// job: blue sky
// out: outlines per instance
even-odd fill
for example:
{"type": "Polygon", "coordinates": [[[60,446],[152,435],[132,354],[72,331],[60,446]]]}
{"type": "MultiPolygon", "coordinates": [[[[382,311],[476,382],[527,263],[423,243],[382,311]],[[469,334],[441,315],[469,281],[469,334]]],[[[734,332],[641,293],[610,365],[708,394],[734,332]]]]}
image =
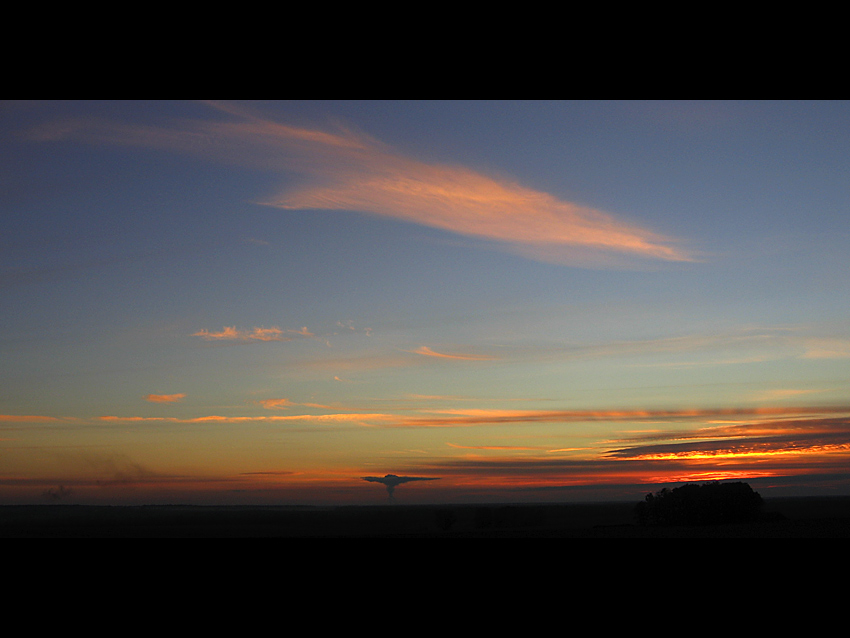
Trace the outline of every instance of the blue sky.
{"type": "Polygon", "coordinates": [[[75,502],[372,503],[387,498],[384,489],[361,478],[389,473],[441,479],[401,485],[395,499],[411,502],[512,501],[636,498],[658,486],[714,478],[743,478],[764,493],[850,493],[847,466],[850,348],[848,274],[850,106],[845,102],[287,102],[55,102],[6,102],[0,107],[3,232],[0,245],[3,332],[0,395],[0,502],[41,502],[58,494],[75,502]]]}

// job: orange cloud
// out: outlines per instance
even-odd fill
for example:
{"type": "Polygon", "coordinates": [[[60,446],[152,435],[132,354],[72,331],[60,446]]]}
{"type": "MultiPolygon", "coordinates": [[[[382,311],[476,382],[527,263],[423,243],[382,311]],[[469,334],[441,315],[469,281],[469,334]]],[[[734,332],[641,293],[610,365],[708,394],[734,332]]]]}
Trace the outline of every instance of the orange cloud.
{"type": "Polygon", "coordinates": [[[656,420],[661,421],[732,417],[762,418],[815,416],[827,414],[850,414],[850,407],[814,407],[710,408],[706,409],[662,410],[532,410],[475,409],[430,410],[427,416],[398,416],[395,421],[387,420],[389,425],[396,427],[466,427],[491,424],[548,422],[555,423],[598,421],[625,421],[656,420]]]}
{"type": "MultiPolygon", "coordinates": [[[[757,421],[696,429],[691,431],[660,433],[654,436],[638,437],[633,442],[640,441],[644,444],[607,451],[605,456],[612,459],[667,461],[707,461],[724,463],[754,461],[762,463],[767,459],[786,458],[798,458],[809,460],[819,457],[837,459],[850,453],[850,420],[845,416],[820,417],[816,415],[788,420],[757,421]],[[657,442],[647,444],[652,438],[657,442]]],[[[826,409],[823,414],[831,414],[826,409]]]]}
{"type": "Polygon", "coordinates": [[[692,253],[678,246],[676,240],[594,208],[561,199],[549,193],[529,188],[510,180],[484,174],[467,167],[425,163],[402,155],[376,140],[340,127],[332,133],[278,123],[235,104],[209,103],[213,107],[233,117],[229,120],[187,122],[179,129],[129,125],[93,119],[51,123],[32,131],[31,140],[79,139],[89,142],[139,146],[194,154],[206,158],[307,176],[309,184],[260,202],[281,209],[352,210],[402,220],[492,242],[509,251],[540,261],[586,265],[610,265],[616,255],[677,262],[696,260],[692,253]]]}
{"type": "MultiPolygon", "coordinates": [[[[185,418],[172,417],[110,416],[97,417],[99,421],[126,422],[203,423],[284,422],[344,423],[349,422],[371,427],[434,428],[471,427],[515,423],[562,423],[596,421],[638,421],[642,420],[673,421],[719,417],[749,417],[749,422],[679,431],[658,431],[608,443],[622,444],[673,439],[724,439],[798,433],[810,435],[817,433],[822,435],[822,428],[836,425],[824,425],[832,418],[838,424],[844,424],[850,411],[850,407],[779,408],[733,408],[682,410],[521,410],[481,409],[429,411],[424,415],[403,415],[385,412],[343,412],[319,415],[306,414],[250,416],[231,416],[213,415],[185,418]],[[842,415],[828,418],[824,415],[842,415]]],[[[0,421],[57,421],[57,417],[0,415],[0,421]]],[[[324,404],[293,404],[332,410],[324,404]]]]}
{"type": "Polygon", "coordinates": [[[294,405],[293,402],[285,398],[280,399],[272,399],[262,400],[258,402],[268,409],[273,409],[288,408],[294,405]]]}
{"type": "Polygon", "coordinates": [[[260,327],[255,327],[250,330],[239,330],[234,326],[230,327],[224,327],[220,332],[213,332],[203,329],[191,335],[200,337],[205,340],[212,341],[220,340],[231,341],[241,341],[245,342],[256,341],[289,341],[298,337],[292,335],[304,337],[313,337],[314,335],[305,326],[298,330],[291,329],[283,330],[277,327],[266,328],[260,327]]]}
{"type": "Polygon", "coordinates": [[[492,451],[519,451],[542,450],[547,450],[547,448],[543,446],[506,446],[488,445],[466,446],[450,443],[446,443],[447,446],[458,449],[468,449],[492,451]]]}
{"type": "Polygon", "coordinates": [[[760,392],[754,396],[754,400],[759,401],[774,401],[793,398],[806,394],[819,393],[825,392],[827,390],[817,389],[774,389],[760,392]]]}
{"type": "Polygon", "coordinates": [[[673,261],[694,261],[687,251],[675,247],[673,239],[625,222],[610,214],[585,206],[561,200],[550,194],[527,188],[513,182],[487,176],[463,167],[430,165],[400,156],[376,144],[372,147],[364,140],[356,165],[351,165],[349,156],[334,158],[334,163],[345,164],[344,170],[334,170],[332,178],[322,174],[318,184],[272,198],[262,203],[285,209],[311,209],[356,210],[412,222],[467,236],[498,242],[527,257],[544,261],[569,262],[594,256],[589,252],[610,252],[646,258],[673,261]]]}
{"type": "Polygon", "coordinates": [[[135,416],[125,417],[109,415],[97,417],[99,421],[114,422],[157,422],[187,424],[204,423],[231,423],[235,424],[249,422],[294,422],[338,423],[351,422],[366,425],[388,421],[398,418],[394,415],[377,413],[337,413],[324,415],[252,416],[228,416],[212,415],[188,418],[168,417],[143,417],[135,416]]]}
{"type": "Polygon", "coordinates": [[[172,403],[180,401],[187,396],[185,393],[180,393],[178,394],[161,395],[153,394],[149,394],[144,397],[146,401],[154,403],[172,403]]]}
{"type": "Polygon", "coordinates": [[[325,404],[309,403],[297,403],[285,398],[273,399],[260,400],[259,403],[267,409],[287,409],[294,406],[299,406],[326,409],[333,409],[333,407],[325,404]]]}
{"type": "Polygon", "coordinates": [[[426,346],[422,346],[411,352],[418,354],[441,358],[464,360],[490,360],[495,359],[495,357],[482,355],[460,354],[446,354],[433,351],[432,349],[426,346]]]}

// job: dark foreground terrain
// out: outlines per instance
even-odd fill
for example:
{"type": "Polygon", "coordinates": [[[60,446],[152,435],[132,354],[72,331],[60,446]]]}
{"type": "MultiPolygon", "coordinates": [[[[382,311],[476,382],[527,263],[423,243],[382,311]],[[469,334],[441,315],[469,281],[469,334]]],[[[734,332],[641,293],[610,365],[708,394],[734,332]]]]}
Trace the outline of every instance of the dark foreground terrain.
{"type": "Polygon", "coordinates": [[[423,538],[831,538],[850,537],[850,497],[765,499],[763,521],[720,525],[662,527],[637,525],[634,515],[635,503],[410,506],[398,504],[383,506],[316,507],[105,506],[50,505],[0,506],[0,537],[7,538],[366,538],[370,537],[423,538]]]}

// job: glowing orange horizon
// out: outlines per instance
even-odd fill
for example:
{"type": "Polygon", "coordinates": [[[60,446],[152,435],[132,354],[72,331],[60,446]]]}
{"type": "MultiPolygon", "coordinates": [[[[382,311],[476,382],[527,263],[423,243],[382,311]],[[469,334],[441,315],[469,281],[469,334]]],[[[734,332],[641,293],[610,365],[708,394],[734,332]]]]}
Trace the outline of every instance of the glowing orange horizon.
{"type": "Polygon", "coordinates": [[[731,451],[726,450],[710,451],[696,451],[661,453],[654,453],[631,456],[629,460],[703,460],[736,459],[783,456],[815,455],[836,452],[850,452],[850,444],[836,444],[832,445],[815,446],[804,448],[794,448],[763,450],[731,451]]]}

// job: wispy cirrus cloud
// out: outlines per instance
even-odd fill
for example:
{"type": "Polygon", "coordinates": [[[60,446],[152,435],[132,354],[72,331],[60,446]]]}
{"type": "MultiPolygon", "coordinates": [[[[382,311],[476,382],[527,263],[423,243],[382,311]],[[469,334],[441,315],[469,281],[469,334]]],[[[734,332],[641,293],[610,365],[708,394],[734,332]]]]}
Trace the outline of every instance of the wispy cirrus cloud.
{"type": "Polygon", "coordinates": [[[462,445],[450,443],[446,443],[447,446],[457,449],[473,450],[494,451],[531,451],[548,450],[548,448],[544,446],[530,446],[508,445],[462,445]]]}
{"type": "Polygon", "coordinates": [[[331,423],[356,423],[367,425],[393,420],[394,415],[378,413],[333,413],[335,414],[315,415],[308,414],[290,415],[234,416],[216,415],[183,418],[177,417],[161,417],[121,416],[109,415],[97,417],[98,422],[140,422],[156,422],[182,424],[225,423],[234,424],[256,422],[298,422],[331,423]]]}
{"type": "Polygon", "coordinates": [[[806,352],[801,356],[808,359],[823,359],[850,358],[850,339],[844,338],[812,338],[805,341],[806,352]]]}
{"type": "Polygon", "coordinates": [[[191,335],[210,341],[241,342],[245,343],[254,342],[289,341],[299,338],[315,337],[305,326],[298,330],[290,329],[255,327],[249,330],[232,327],[225,327],[220,331],[210,331],[206,329],[199,330],[191,335]]]}
{"type": "Polygon", "coordinates": [[[268,409],[286,409],[291,407],[297,405],[290,400],[286,398],[280,398],[278,399],[272,399],[260,400],[259,403],[264,407],[268,409]]]}
{"type": "Polygon", "coordinates": [[[288,409],[292,407],[299,406],[326,409],[332,409],[332,407],[324,404],[310,403],[296,403],[287,398],[279,398],[275,399],[267,399],[258,401],[265,409],[288,409]]]}
{"type": "Polygon", "coordinates": [[[564,201],[550,194],[526,188],[518,184],[492,178],[462,167],[432,166],[401,158],[393,154],[376,153],[357,171],[345,178],[336,177],[333,182],[284,194],[266,201],[268,205],[286,209],[357,210],[417,223],[471,237],[498,242],[518,254],[542,261],[570,263],[601,256],[590,252],[611,252],[639,257],[672,261],[694,261],[690,253],[676,247],[673,239],[624,222],[609,214],[584,206],[564,201]]]}
{"type": "Polygon", "coordinates": [[[475,361],[484,360],[491,360],[496,359],[496,357],[485,355],[481,355],[458,353],[445,353],[437,352],[426,346],[422,346],[410,352],[425,356],[448,359],[475,361]]]}
{"type": "MultiPolygon", "coordinates": [[[[850,406],[819,406],[787,407],[765,406],[766,407],[665,410],[638,409],[630,410],[527,410],[481,409],[424,410],[417,414],[367,411],[334,412],[327,414],[255,415],[208,415],[193,417],[149,416],[123,416],[111,415],[95,417],[100,422],[227,423],[260,422],[349,422],[371,427],[412,428],[459,428],[506,424],[539,423],[561,424],[600,421],[671,423],[694,421],[708,423],[721,418],[732,422],[710,427],[677,431],[661,430],[618,440],[621,443],[692,438],[732,438],[743,435],[735,427],[745,428],[747,437],[754,435],[760,426],[760,432],[772,432],[770,423],[782,425],[786,432],[793,422],[800,428],[812,428],[820,419],[833,418],[839,421],[850,416],[850,406]]],[[[0,422],[17,422],[22,423],[83,422],[86,420],[75,417],[55,417],[36,415],[0,415],[0,422]]],[[[330,410],[333,406],[308,403],[295,403],[285,399],[266,400],[270,409],[299,405],[330,410]]]]}
{"type": "Polygon", "coordinates": [[[146,401],[153,403],[174,403],[180,401],[186,397],[186,393],[179,393],[177,394],[149,394],[144,397],[146,401]]]}
{"type": "Polygon", "coordinates": [[[415,415],[404,415],[383,419],[382,425],[386,427],[467,427],[502,424],[541,423],[569,423],[603,421],[633,421],[672,422],[723,418],[756,419],[850,413],[850,407],[844,406],[779,407],[766,406],[760,407],[706,408],[667,410],[651,409],[609,410],[531,410],[473,409],[430,410],[423,414],[415,415]]]}
{"type": "MultiPolygon", "coordinates": [[[[610,358],[629,359],[621,365],[632,367],[649,367],[684,368],[717,366],[746,365],[781,359],[850,359],[850,338],[816,336],[820,328],[815,324],[791,326],[782,325],[742,326],[714,332],[701,332],[656,338],[569,343],[553,340],[544,340],[531,344],[507,344],[498,346],[498,359],[509,361],[549,361],[596,360],[610,358]]],[[[785,392],[784,396],[815,392],[820,390],[794,390],[785,392]]],[[[767,401],[773,398],[766,393],[762,398],[767,401]]],[[[777,391],[775,398],[783,398],[783,393],[777,391]]],[[[421,348],[418,354],[427,354],[421,348]]]]}
{"type": "Polygon", "coordinates": [[[74,139],[94,143],[128,145],[193,154],[200,157],[306,176],[307,184],[261,200],[268,206],[291,210],[314,209],[356,211],[405,221],[491,242],[506,250],[534,260],[564,264],[602,266],[623,265],[622,257],[672,262],[697,261],[694,252],[680,246],[679,241],[609,213],[521,185],[515,181],[483,173],[468,167],[422,162],[398,152],[368,135],[340,126],[328,131],[283,124],[235,104],[209,103],[220,112],[232,116],[232,120],[194,120],[170,128],[119,123],[101,119],[75,119],[46,124],[31,131],[31,139],[45,141],[74,139]]]}
{"type": "Polygon", "coordinates": [[[786,388],[784,389],[775,389],[762,391],[755,394],[753,400],[761,402],[772,402],[793,399],[805,395],[827,392],[829,390],[823,389],[800,389],[786,388]]]}

